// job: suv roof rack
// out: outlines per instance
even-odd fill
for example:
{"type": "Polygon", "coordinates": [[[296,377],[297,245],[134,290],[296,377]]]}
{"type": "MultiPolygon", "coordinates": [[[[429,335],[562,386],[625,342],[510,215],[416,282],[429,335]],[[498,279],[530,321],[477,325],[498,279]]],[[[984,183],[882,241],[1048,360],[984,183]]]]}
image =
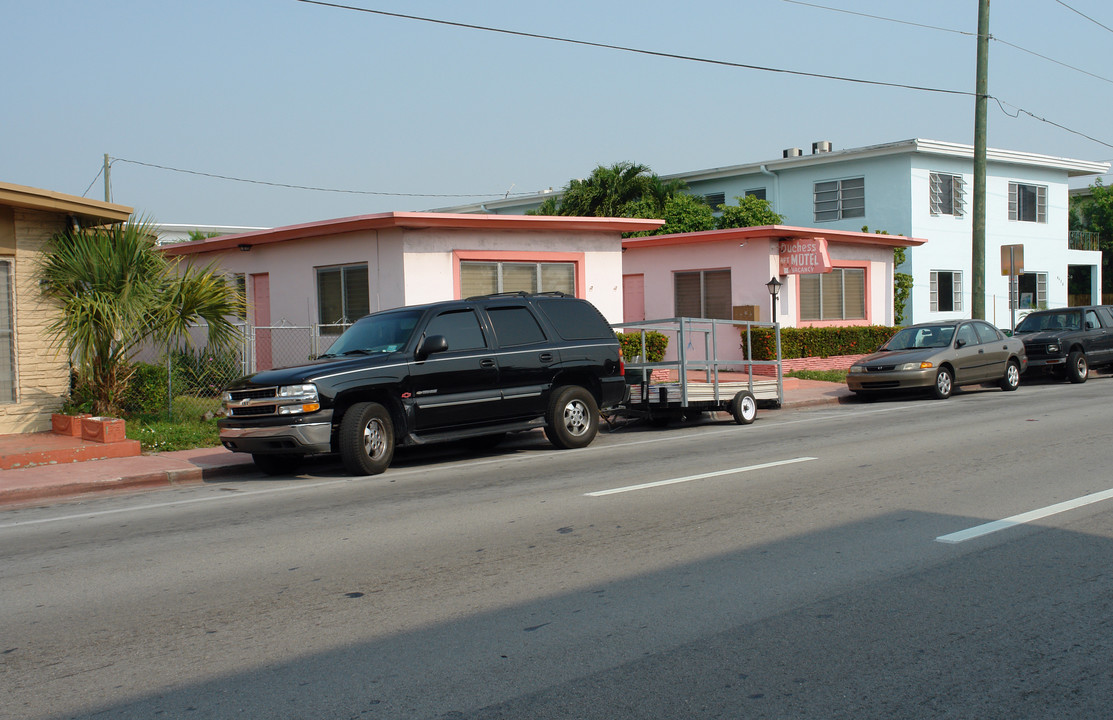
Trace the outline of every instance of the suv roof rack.
{"type": "Polygon", "coordinates": [[[466,298],[467,301],[507,297],[575,297],[561,291],[550,291],[533,293],[525,291],[510,291],[506,292],[494,293],[489,294],[474,296],[466,298]]]}

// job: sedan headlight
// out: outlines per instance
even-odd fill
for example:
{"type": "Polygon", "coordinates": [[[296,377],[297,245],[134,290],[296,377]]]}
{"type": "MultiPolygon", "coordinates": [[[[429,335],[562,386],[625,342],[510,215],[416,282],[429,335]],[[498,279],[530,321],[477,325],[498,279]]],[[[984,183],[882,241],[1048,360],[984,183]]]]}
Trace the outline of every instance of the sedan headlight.
{"type": "Polygon", "coordinates": [[[929,369],[934,367],[934,364],[930,361],[923,361],[921,362],[912,362],[903,364],[897,369],[904,371],[909,371],[921,369],[929,369]]]}
{"type": "Polygon", "coordinates": [[[857,374],[865,372],[865,367],[860,365],[852,365],[849,369],[849,373],[853,374],[857,374]]]}

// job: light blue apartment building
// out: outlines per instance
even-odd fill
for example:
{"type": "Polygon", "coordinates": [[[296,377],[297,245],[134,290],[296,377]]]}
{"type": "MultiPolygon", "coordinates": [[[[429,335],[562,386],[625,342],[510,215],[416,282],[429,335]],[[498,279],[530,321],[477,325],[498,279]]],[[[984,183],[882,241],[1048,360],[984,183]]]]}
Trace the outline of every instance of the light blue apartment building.
{"type": "MultiPolygon", "coordinates": [[[[775,160],[663,175],[663,179],[684,179],[690,193],[705,196],[712,205],[735,202],[734,197],[755,194],[769,201],[786,225],[856,231],[864,228],[928,240],[923,246],[907,249],[907,262],[897,270],[911,274],[914,282],[907,322],[971,316],[973,146],[922,139],[904,141],[838,151],[827,142],[813,143],[809,151],[788,148],[775,160]]],[[[1071,241],[1068,232],[1068,179],[1108,173],[1109,163],[1069,159],[1024,152],[990,149],[987,154],[986,286],[985,318],[1004,328],[1011,322],[1009,279],[1001,274],[1001,246],[1023,245],[1024,267],[1015,288],[1017,309],[1068,305],[1068,278],[1077,302],[1100,302],[1101,252],[1071,241]]],[[[442,209],[457,212],[521,213],[538,206],[547,194],[442,209]]]]}

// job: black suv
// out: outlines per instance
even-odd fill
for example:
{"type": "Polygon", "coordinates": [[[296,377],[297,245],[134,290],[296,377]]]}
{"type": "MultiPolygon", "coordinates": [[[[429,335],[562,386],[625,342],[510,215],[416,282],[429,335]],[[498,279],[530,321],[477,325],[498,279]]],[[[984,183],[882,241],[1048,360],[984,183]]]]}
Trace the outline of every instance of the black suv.
{"type": "Polygon", "coordinates": [[[1014,335],[1024,342],[1030,371],[1063,373],[1071,382],[1082,383],[1087,379],[1090,367],[1113,366],[1113,309],[1109,306],[1081,306],[1050,310],[1035,311],[1024,317],[1014,330],[1014,335]]]}
{"type": "Polygon", "coordinates": [[[600,312],[587,301],[559,293],[508,293],[383,311],[358,320],[334,342],[328,353],[305,365],[259,372],[234,382],[223,395],[227,416],[219,421],[221,442],[231,451],[251,453],[258,468],[271,474],[292,470],[302,456],[338,452],[347,471],[360,476],[381,473],[391,464],[396,444],[411,445],[479,437],[496,441],[507,433],[542,427],[551,443],[563,449],[590,445],[598,430],[599,410],[625,401],[627,390],[618,339],[600,312]]]}

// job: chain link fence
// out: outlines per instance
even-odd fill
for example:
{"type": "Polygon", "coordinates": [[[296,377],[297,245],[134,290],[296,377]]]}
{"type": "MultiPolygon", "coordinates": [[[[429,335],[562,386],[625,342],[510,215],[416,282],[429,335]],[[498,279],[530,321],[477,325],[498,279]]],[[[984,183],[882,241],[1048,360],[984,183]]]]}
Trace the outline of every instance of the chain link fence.
{"type": "Polygon", "coordinates": [[[262,327],[239,325],[238,342],[230,349],[218,352],[209,348],[206,342],[208,328],[204,325],[193,328],[188,338],[170,347],[148,347],[140,354],[122,406],[127,412],[165,416],[174,421],[206,419],[222,414],[221,394],[231,382],[245,375],[284,366],[303,364],[326,352],[347,325],[271,326],[262,327]]]}

